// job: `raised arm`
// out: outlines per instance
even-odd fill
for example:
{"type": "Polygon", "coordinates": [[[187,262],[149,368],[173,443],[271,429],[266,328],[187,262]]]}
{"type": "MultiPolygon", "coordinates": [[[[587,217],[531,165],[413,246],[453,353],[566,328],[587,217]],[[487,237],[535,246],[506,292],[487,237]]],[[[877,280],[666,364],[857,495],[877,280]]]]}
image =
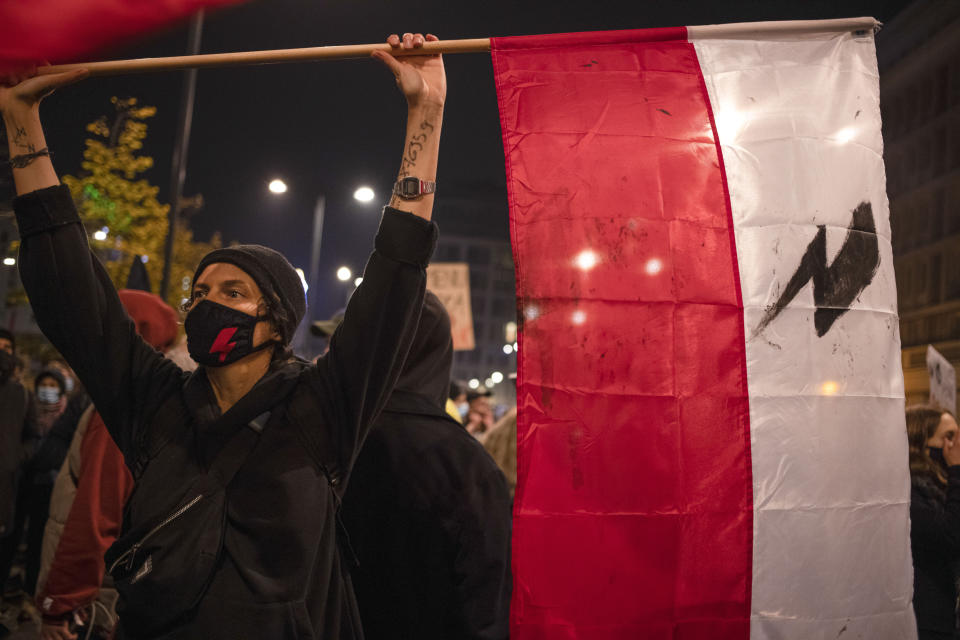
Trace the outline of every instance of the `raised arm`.
{"type": "Polygon", "coordinates": [[[57,88],[85,77],[84,70],[34,78],[30,69],[22,75],[0,77],[0,110],[8,137],[14,179],[18,196],[14,204],[21,240],[19,265],[21,277],[40,329],[76,371],[122,450],[127,451],[138,412],[148,410],[140,401],[151,386],[153,394],[162,393],[160,377],[172,385],[179,380],[180,371],[141,340],[123,308],[106,271],[88,247],[85,232],[67,187],[61,185],[49,157],[39,115],[39,102],[57,88]]]}
{"type": "MultiPolygon", "coordinates": [[[[375,51],[372,56],[385,64],[394,75],[398,86],[407,100],[408,112],[405,143],[397,179],[413,177],[428,181],[436,181],[440,135],[446,92],[446,80],[442,57],[437,55],[397,58],[385,52],[375,51]]],[[[404,199],[397,195],[392,196],[389,206],[409,212],[427,220],[431,219],[435,195],[431,193],[412,200],[404,199]]],[[[425,41],[437,41],[437,36],[405,33],[402,37],[393,34],[388,39],[388,44],[397,49],[408,49],[422,47],[425,41]]]]}
{"type": "MultiPolygon", "coordinates": [[[[373,252],[365,268],[362,283],[350,298],[343,322],[332,338],[329,354],[318,362],[319,382],[329,386],[319,392],[332,408],[327,420],[331,431],[319,429],[313,434],[318,440],[312,447],[319,457],[333,451],[335,459],[324,463],[340,480],[349,471],[365,436],[392,391],[409,349],[421,312],[426,279],[425,270],[436,241],[436,226],[430,221],[434,198],[432,194],[410,199],[394,196],[384,211],[373,252]],[[333,443],[323,442],[327,437],[333,437],[333,443]]],[[[437,55],[396,58],[386,53],[376,53],[376,57],[392,71],[408,103],[407,132],[398,175],[428,181],[435,181],[445,93],[445,78],[442,59],[437,55]]],[[[402,38],[391,36],[387,41],[396,48],[417,48],[436,37],[407,34],[402,38]]]]}
{"type": "Polygon", "coordinates": [[[34,76],[35,70],[31,68],[0,78],[0,110],[7,133],[11,163],[17,194],[21,195],[60,184],[49,156],[43,154],[47,147],[39,115],[39,102],[59,87],[78,81],[88,74],[83,70],[45,76],[34,76]]]}

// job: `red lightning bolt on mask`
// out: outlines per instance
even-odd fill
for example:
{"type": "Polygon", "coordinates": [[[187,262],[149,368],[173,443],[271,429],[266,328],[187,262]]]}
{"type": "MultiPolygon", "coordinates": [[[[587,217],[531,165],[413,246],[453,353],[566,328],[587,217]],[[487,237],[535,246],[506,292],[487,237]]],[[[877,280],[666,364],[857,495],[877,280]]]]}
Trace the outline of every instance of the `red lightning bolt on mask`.
{"type": "Polygon", "coordinates": [[[238,329],[237,327],[229,327],[221,330],[211,347],[209,353],[214,354],[219,353],[219,362],[224,362],[230,352],[236,346],[237,342],[229,342],[238,329]]]}

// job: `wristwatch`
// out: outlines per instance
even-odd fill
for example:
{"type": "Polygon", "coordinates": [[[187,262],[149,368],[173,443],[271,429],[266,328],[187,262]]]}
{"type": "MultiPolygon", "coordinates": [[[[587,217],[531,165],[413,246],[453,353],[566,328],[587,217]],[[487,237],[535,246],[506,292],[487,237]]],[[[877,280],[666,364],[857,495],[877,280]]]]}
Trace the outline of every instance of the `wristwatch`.
{"type": "Polygon", "coordinates": [[[423,195],[435,193],[436,189],[436,182],[432,181],[422,180],[418,178],[408,176],[397,180],[394,185],[392,193],[404,199],[415,199],[423,195]]]}

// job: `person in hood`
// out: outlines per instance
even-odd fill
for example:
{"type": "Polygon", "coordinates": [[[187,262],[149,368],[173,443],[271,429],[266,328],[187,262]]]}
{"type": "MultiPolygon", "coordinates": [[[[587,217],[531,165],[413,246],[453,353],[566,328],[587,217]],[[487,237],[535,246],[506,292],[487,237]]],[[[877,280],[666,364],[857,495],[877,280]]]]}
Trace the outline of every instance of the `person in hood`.
{"type": "Polygon", "coordinates": [[[914,606],[920,640],[953,640],[956,636],[957,620],[956,609],[960,563],[960,446],[957,423],[951,414],[931,406],[919,405],[906,408],[906,416],[911,482],[910,520],[914,575],[914,606]]]}
{"type": "MultiPolygon", "coordinates": [[[[100,415],[91,406],[74,433],[66,459],[57,476],[50,502],[49,516],[44,533],[36,603],[42,615],[41,640],[60,640],[77,636],[69,628],[78,618],[93,637],[107,637],[115,623],[116,590],[102,587],[105,572],[104,554],[119,535],[124,505],[133,487],[133,479],[125,465],[121,451],[112,441],[100,415]]],[[[147,292],[125,289],[118,292],[120,300],[136,327],[136,332],[151,346],[164,354],[175,343],[178,332],[177,313],[158,296],[147,292]]]]}
{"type": "Polygon", "coordinates": [[[439,298],[427,291],[417,332],[402,374],[357,461],[343,504],[343,522],[358,561],[353,576],[366,639],[491,640],[507,638],[510,594],[510,499],[502,473],[480,444],[446,413],[453,351],[449,318],[439,298]]]}
{"type": "MultiPolygon", "coordinates": [[[[408,104],[405,152],[392,199],[384,211],[363,281],[352,296],[328,354],[313,365],[290,357],[290,342],[307,306],[298,274],[280,252],[255,244],[216,249],[201,260],[193,279],[184,325],[191,357],[201,366],[188,373],[154,350],[137,333],[102,265],[92,252],[68,189],[60,185],[46,148],[37,105],[56,87],[81,79],[83,71],[52,75],[8,77],[0,83],[0,109],[7,129],[17,197],[13,204],[21,238],[19,270],[39,327],[78,375],[129,467],[137,486],[126,504],[121,536],[108,552],[108,567],[120,593],[118,638],[271,638],[362,638],[350,583],[337,544],[336,509],[361,444],[392,390],[410,346],[422,306],[426,266],[436,244],[437,229],[431,218],[446,82],[440,54],[396,57],[380,49],[371,54],[390,69],[408,104]]],[[[393,51],[417,49],[436,37],[409,33],[387,39],[393,51]]]]}

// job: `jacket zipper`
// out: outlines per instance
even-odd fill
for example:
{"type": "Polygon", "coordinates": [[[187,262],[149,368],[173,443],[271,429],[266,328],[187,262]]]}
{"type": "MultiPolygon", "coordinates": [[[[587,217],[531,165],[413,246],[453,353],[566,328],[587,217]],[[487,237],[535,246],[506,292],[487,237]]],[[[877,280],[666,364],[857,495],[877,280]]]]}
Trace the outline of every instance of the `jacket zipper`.
{"type": "Polygon", "coordinates": [[[157,532],[182,515],[196,504],[203,498],[203,494],[199,494],[189,502],[154,527],[148,532],[136,543],[113,562],[108,572],[112,574],[115,568],[126,559],[126,564],[125,568],[128,572],[132,567],[136,554],[146,541],[152,537],[157,532]]]}

